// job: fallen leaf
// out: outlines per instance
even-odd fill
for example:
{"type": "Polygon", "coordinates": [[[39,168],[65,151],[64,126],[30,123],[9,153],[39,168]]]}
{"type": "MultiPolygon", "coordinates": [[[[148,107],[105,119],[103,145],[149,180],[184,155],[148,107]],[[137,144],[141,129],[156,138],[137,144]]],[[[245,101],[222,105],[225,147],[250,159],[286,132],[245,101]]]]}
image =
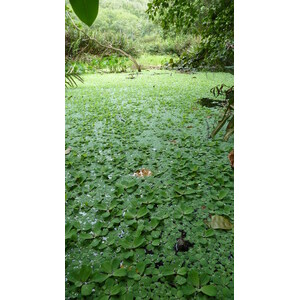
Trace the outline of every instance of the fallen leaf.
{"type": "Polygon", "coordinates": [[[65,155],[67,155],[71,152],[71,148],[69,146],[65,151],[65,155]]]}
{"type": "Polygon", "coordinates": [[[213,215],[211,218],[211,221],[207,224],[209,224],[211,228],[216,229],[220,229],[229,230],[233,228],[233,226],[230,222],[228,218],[221,216],[217,215],[213,215]]]}
{"type": "Polygon", "coordinates": [[[171,143],[176,144],[178,142],[175,140],[170,140],[171,143]]]}
{"type": "Polygon", "coordinates": [[[142,177],[151,176],[152,174],[152,172],[150,170],[143,168],[140,170],[136,171],[133,175],[138,177],[142,177]]]}

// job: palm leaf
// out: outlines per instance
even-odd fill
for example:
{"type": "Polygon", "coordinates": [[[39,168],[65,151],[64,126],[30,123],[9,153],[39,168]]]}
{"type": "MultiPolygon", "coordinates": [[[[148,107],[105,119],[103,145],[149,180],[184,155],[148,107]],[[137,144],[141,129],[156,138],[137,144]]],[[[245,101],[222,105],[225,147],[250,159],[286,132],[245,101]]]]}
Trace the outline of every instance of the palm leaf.
{"type": "Polygon", "coordinates": [[[75,71],[75,65],[70,65],[66,59],[65,66],[65,87],[77,87],[77,84],[76,80],[77,80],[82,83],[85,81],[83,79],[77,71],[75,71]]]}

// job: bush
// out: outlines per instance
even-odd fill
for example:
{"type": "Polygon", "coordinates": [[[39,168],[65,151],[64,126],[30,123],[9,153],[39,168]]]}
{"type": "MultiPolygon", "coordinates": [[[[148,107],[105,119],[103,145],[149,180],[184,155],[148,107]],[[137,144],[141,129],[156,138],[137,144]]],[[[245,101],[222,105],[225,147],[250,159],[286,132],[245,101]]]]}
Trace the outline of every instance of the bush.
{"type": "Polygon", "coordinates": [[[109,72],[114,73],[126,72],[130,66],[130,62],[128,58],[122,57],[115,55],[108,56],[101,58],[95,55],[86,54],[76,57],[76,60],[68,60],[69,65],[77,74],[96,73],[101,72],[104,70],[109,72]]]}

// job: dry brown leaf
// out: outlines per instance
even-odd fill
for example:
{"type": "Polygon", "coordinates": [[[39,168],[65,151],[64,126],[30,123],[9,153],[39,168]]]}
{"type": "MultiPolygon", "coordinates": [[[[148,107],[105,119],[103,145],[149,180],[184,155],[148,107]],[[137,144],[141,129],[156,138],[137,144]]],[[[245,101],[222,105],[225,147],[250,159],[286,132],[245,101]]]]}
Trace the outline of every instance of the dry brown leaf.
{"type": "Polygon", "coordinates": [[[69,146],[65,151],[65,155],[68,155],[71,151],[72,150],[69,146]]]}
{"type": "Polygon", "coordinates": [[[152,174],[152,172],[150,170],[143,168],[139,170],[134,173],[133,175],[138,177],[142,177],[151,176],[152,174]]]}
{"type": "Polygon", "coordinates": [[[229,153],[228,157],[232,168],[234,168],[234,150],[233,150],[229,153]]]}
{"type": "Polygon", "coordinates": [[[233,226],[229,220],[228,218],[221,216],[217,215],[213,215],[211,218],[211,221],[209,223],[210,227],[214,229],[220,229],[229,230],[233,228],[233,226]]]}

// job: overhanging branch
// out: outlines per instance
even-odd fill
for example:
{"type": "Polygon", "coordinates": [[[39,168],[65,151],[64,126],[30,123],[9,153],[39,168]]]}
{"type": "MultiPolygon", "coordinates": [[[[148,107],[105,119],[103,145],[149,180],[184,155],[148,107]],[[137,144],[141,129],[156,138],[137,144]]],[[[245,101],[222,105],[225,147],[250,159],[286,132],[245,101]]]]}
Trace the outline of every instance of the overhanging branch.
{"type": "Polygon", "coordinates": [[[78,31],[83,33],[88,39],[93,41],[101,47],[104,48],[112,50],[116,52],[118,52],[127,57],[133,62],[139,73],[140,71],[141,73],[141,67],[137,62],[131,55],[127,53],[123,50],[112,46],[113,45],[105,45],[101,44],[98,40],[90,36],[83,30],[78,27],[73,20],[68,11],[67,14],[71,21],[73,25],[78,31]]]}

